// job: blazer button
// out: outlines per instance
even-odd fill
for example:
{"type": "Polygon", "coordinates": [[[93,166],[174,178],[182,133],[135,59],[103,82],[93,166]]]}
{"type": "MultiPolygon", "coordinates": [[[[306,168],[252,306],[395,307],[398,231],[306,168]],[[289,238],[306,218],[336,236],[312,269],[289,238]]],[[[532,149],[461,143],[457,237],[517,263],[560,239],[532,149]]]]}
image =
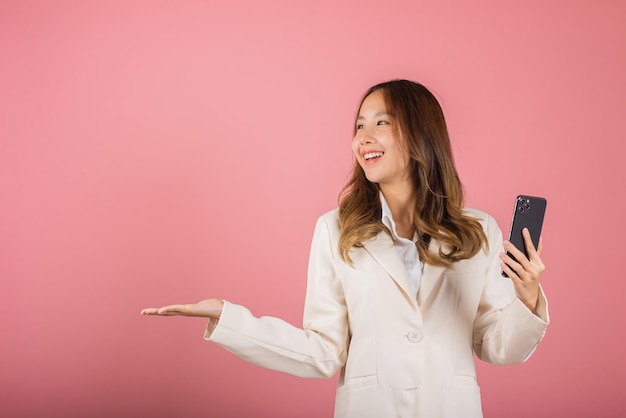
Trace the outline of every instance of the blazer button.
{"type": "Polygon", "coordinates": [[[423,337],[422,333],[420,330],[416,329],[410,329],[407,335],[407,339],[412,343],[417,343],[421,341],[423,337]]]}

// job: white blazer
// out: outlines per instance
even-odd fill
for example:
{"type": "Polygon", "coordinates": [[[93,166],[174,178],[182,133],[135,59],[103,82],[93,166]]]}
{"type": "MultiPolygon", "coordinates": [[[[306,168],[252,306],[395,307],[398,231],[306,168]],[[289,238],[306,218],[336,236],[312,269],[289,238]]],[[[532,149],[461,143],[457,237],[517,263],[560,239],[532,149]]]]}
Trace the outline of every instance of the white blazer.
{"type": "MultiPolygon", "coordinates": [[[[417,298],[412,297],[408,275],[389,235],[383,232],[362,247],[350,250],[354,267],[341,260],[338,253],[339,225],[337,208],[319,218],[314,234],[309,262],[307,292],[304,309],[303,330],[272,316],[256,318],[244,307],[226,302],[220,320],[207,326],[205,338],[218,344],[242,358],[260,366],[304,377],[330,377],[340,370],[335,406],[335,417],[366,418],[415,417],[438,418],[457,417],[470,418],[482,416],[479,388],[477,384],[473,353],[483,360],[495,364],[523,363],[533,352],[543,336],[549,321],[546,300],[542,292],[535,316],[516,296],[510,279],[501,276],[498,254],[503,251],[501,231],[492,217],[481,211],[466,209],[469,215],[479,219],[488,238],[489,249],[480,252],[471,259],[457,262],[448,267],[425,265],[417,298]]],[[[438,251],[439,243],[432,241],[431,250],[438,251]]]]}

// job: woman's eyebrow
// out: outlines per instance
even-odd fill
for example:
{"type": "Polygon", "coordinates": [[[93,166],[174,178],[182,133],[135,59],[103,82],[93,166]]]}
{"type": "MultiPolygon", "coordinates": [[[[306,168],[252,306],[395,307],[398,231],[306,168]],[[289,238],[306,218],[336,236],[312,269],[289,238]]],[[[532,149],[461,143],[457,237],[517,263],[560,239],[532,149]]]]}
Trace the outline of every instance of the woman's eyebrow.
{"type": "MultiPolygon", "coordinates": [[[[385,116],[389,116],[391,115],[387,112],[386,112],[380,111],[382,112],[378,112],[372,116],[375,118],[376,117],[385,116]]],[[[361,115],[360,114],[357,118],[357,120],[361,120],[366,118],[365,117],[361,115]]]]}

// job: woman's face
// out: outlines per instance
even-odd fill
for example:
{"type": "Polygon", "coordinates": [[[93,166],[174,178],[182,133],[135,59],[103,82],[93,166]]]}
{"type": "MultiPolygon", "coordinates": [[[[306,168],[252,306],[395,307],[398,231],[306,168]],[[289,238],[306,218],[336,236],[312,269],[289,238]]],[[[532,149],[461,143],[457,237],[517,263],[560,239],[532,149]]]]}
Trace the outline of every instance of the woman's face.
{"type": "Polygon", "coordinates": [[[401,138],[397,137],[393,115],[388,114],[383,94],[380,90],[376,90],[364,99],[356,121],[356,133],[352,142],[352,149],[359,164],[363,169],[368,180],[382,186],[409,182],[409,161],[408,154],[404,151],[401,138]]]}

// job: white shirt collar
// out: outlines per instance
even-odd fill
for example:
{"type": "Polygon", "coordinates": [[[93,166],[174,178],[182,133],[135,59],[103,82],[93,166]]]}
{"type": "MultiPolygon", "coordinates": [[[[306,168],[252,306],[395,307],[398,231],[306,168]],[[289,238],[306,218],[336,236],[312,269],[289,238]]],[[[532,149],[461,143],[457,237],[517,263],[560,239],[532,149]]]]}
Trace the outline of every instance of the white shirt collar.
{"type": "MultiPolygon", "coordinates": [[[[381,220],[384,225],[391,231],[392,237],[395,242],[401,239],[406,239],[398,236],[396,229],[395,222],[392,215],[391,211],[386,201],[382,192],[379,192],[380,199],[381,203],[382,213],[381,220]]],[[[415,242],[417,241],[417,234],[415,234],[412,241],[415,242]]]]}
{"type": "Polygon", "coordinates": [[[420,259],[416,244],[418,237],[417,233],[414,234],[413,240],[406,239],[398,236],[390,208],[381,191],[380,197],[382,213],[381,220],[391,233],[395,248],[407,271],[410,281],[410,285],[413,292],[413,296],[417,298],[417,294],[421,281],[423,264],[420,259]]]}

